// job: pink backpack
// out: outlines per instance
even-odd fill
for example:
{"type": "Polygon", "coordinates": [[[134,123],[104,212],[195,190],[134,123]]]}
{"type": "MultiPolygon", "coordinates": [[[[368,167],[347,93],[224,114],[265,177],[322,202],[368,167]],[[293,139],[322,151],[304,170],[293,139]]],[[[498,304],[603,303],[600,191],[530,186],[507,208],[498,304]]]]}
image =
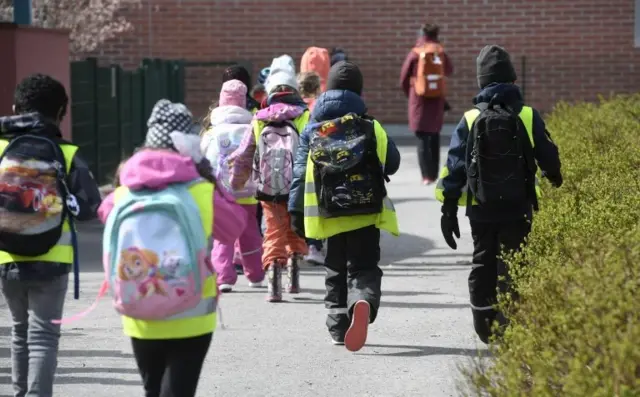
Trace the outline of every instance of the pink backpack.
{"type": "Polygon", "coordinates": [[[289,194],[293,178],[293,167],[294,159],[299,143],[299,134],[295,125],[292,121],[287,120],[279,122],[268,122],[259,135],[255,160],[254,178],[257,184],[257,197],[264,201],[276,201],[285,200],[289,194]]]}

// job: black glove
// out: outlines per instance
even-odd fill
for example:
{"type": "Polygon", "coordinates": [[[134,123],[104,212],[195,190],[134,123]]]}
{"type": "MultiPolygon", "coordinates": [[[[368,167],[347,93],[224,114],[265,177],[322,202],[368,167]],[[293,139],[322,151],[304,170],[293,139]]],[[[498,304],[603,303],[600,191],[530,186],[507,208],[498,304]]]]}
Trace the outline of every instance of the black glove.
{"type": "Polygon", "coordinates": [[[296,234],[302,238],[305,238],[304,218],[303,214],[302,214],[298,212],[292,212],[291,214],[290,212],[291,221],[291,225],[292,229],[296,234]]]}
{"type": "Polygon", "coordinates": [[[555,174],[550,174],[545,172],[541,172],[543,177],[548,179],[551,184],[554,188],[558,188],[562,186],[563,182],[563,178],[561,173],[555,174]]]}
{"type": "Polygon", "coordinates": [[[442,208],[441,227],[442,234],[445,240],[449,247],[455,250],[457,249],[457,245],[456,241],[453,236],[460,238],[460,234],[458,221],[457,216],[457,203],[448,203],[446,201],[442,208]]]}

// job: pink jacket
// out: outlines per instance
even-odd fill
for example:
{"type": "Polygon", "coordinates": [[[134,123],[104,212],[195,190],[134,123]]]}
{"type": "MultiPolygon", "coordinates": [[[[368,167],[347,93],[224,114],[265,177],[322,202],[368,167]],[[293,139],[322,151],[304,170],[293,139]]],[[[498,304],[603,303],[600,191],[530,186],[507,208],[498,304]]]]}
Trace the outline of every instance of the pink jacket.
{"type": "MultiPolygon", "coordinates": [[[[192,159],[173,152],[150,150],[144,150],[137,153],[126,162],[121,171],[120,178],[120,184],[134,190],[145,188],[156,189],[162,189],[172,183],[187,182],[199,178],[199,174],[192,159]]],[[[242,208],[231,199],[216,189],[213,196],[214,213],[213,232],[215,239],[224,244],[232,245],[242,232],[245,227],[245,217],[242,208]]],[[[98,210],[98,215],[101,221],[105,222],[114,205],[114,194],[110,193],[101,204],[98,210]]]]}

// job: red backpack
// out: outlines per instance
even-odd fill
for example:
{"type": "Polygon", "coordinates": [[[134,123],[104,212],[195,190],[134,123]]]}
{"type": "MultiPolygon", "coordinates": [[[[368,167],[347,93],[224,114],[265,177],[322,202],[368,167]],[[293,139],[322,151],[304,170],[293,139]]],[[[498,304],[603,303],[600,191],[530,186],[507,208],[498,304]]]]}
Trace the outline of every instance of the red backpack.
{"type": "Polygon", "coordinates": [[[446,86],[444,69],[444,49],[442,45],[435,43],[427,43],[421,47],[417,47],[412,50],[419,55],[416,75],[414,79],[414,88],[417,95],[427,98],[440,98],[445,96],[446,90],[446,86]]]}

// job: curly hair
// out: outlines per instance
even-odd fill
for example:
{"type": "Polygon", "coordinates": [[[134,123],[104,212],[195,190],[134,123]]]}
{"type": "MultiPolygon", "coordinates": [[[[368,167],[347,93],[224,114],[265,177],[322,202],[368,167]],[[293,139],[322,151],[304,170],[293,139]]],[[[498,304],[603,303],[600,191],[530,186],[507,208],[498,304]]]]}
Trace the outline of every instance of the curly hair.
{"type": "Polygon", "coordinates": [[[317,73],[312,71],[313,72],[306,72],[298,74],[298,89],[302,97],[308,98],[315,97],[320,93],[321,86],[321,82],[320,77],[317,73]]]}
{"type": "Polygon", "coordinates": [[[23,79],[17,86],[14,95],[15,114],[21,114],[35,112],[53,120],[60,121],[66,114],[69,99],[63,85],[58,81],[48,75],[40,74],[34,74],[23,79]]]}

